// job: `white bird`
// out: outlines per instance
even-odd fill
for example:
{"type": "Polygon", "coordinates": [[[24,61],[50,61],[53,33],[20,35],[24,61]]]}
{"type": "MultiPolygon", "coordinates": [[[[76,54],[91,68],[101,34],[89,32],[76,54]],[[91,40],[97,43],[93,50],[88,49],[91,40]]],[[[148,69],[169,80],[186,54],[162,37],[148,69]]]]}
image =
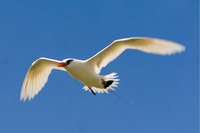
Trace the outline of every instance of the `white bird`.
{"type": "Polygon", "coordinates": [[[30,101],[36,95],[37,95],[39,91],[43,88],[47,81],[52,69],[57,69],[61,70],[66,71],[74,78],[80,81],[84,85],[83,89],[91,91],[94,95],[97,92],[102,93],[110,91],[110,89],[115,90],[112,88],[117,86],[119,79],[115,79],[119,76],[116,76],[117,73],[113,73],[103,76],[99,75],[101,69],[120,55],[124,51],[127,49],[134,49],[149,53],[164,55],[169,55],[182,52],[185,50],[185,47],[177,43],[169,41],[158,39],[152,38],[136,37],[134,38],[128,38],[116,40],[92,57],[86,60],[70,59],[64,59],[63,61],[59,61],[51,59],[45,58],[40,58],[34,62],[32,64],[30,68],[27,73],[22,86],[20,100],[24,100],[24,101],[28,98],[30,101]]]}

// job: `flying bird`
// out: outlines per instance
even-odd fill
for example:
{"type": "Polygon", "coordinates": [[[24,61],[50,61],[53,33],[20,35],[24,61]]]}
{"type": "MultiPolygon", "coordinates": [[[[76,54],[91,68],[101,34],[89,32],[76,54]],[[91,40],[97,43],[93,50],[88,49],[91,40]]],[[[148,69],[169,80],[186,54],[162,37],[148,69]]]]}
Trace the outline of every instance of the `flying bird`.
{"type": "MultiPolygon", "coordinates": [[[[184,46],[177,43],[165,40],[153,38],[139,37],[131,37],[133,38],[128,38],[116,40],[92,57],[86,60],[80,60],[71,58],[60,61],[47,58],[40,58],[33,62],[30,68],[27,73],[22,86],[20,100],[26,101],[27,97],[30,100],[34,98],[38,93],[43,88],[47,81],[52,69],[56,69],[66,71],[68,72],[70,76],[80,81],[84,85],[83,89],[87,91],[88,90],[94,94],[99,93],[104,93],[104,92],[108,93],[108,91],[115,90],[113,87],[117,87],[119,79],[117,79],[117,73],[113,73],[103,76],[99,75],[102,68],[119,56],[123,52],[127,49],[133,49],[142,51],[148,53],[156,54],[161,55],[169,55],[182,52],[186,49],[184,46]]],[[[127,64],[128,66],[128,61],[127,64]]]]}

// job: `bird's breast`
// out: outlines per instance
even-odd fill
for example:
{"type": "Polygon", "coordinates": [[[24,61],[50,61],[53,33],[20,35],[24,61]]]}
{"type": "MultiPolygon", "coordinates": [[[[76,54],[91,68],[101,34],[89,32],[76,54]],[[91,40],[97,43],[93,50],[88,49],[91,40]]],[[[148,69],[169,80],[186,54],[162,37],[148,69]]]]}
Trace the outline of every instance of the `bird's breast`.
{"type": "Polygon", "coordinates": [[[88,66],[81,65],[83,66],[75,66],[67,69],[67,70],[71,77],[72,77],[78,80],[84,84],[84,85],[88,86],[93,87],[93,86],[101,88],[103,87],[101,81],[101,76],[96,73],[95,72],[93,69],[88,66]]]}

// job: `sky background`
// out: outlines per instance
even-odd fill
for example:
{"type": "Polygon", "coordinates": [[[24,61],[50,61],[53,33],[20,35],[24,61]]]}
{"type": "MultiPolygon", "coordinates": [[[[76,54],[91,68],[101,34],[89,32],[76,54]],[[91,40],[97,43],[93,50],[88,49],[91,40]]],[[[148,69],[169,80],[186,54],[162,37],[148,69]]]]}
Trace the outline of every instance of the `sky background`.
{"type": "Polygon", "coordinates": [[[30,0],[9,1],[1,0],[0,5],[0,103],[0,132],[5,133],[114,133],[198,133],[199,106],[199,89],[199,58],[198,54],[199,50],[199,37],[198,33],[199,27],[198,0],[94,0],[59,0],[55,1],[47,0],[36,1],[30,0]],[[101,75],[105,75],[114,72],[118,73],[120,80],[119,86],[115,92],[126,99],[133,101],[133,105],[128,103],[111,94],[97,94],[95,97],[92,93],[82,90],[83,86],[80,82],[70,77],[68,73],[63,71],[53,70],[46,85],[32,101],[20,102],[20,93],[22,84],[25,76],[32,62],[41,57],[45,57],[60,60],[67,58],[88,59],[108,45],[116,39],[139,36],[161,38],[177,42],[186,46],[186,52],[170,56],[164,56],[149,54],[134,50],[128,50],[102,70],[101,75]]]}

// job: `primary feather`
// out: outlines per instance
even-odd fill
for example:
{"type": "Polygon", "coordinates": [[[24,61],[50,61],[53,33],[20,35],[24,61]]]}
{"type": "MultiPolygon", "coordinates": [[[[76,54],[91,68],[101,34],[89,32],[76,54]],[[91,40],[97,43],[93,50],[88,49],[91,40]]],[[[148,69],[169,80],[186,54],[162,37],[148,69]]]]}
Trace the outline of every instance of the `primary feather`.
{"type": "Polygon", "coordinates": [[[39,58],[39,59],[32,63],[32,64],[29,70],[28,71],[23,83],[21,93],[20,100],[24,100],[24,101],[28,98],[29,100],[33,98],[34,98],[34,96],[38,94],[39,90],[40,92],[41,90],[46,83],[48,79],[48,77],[52,70],[53,69],[65,70],[64,68],[55,66],[59,63],[59,61],[46,58],[39,58]]]}
{"type": "Polygon", "coordinates": [[[136,38],[128,38],[117,40],[116,40],[108,46],[99,52],[88,60],[91,64],[93,64],[97,73],[100,73],[101,69],[116,58],[124,51],[127,49],[134,49],[149,53],[164,55],[170,55],[172,54],[181,52],[185,50],[185,47],[177,43],[160,39],[150,38],[138,37],[134,37],[136,38]]]}

